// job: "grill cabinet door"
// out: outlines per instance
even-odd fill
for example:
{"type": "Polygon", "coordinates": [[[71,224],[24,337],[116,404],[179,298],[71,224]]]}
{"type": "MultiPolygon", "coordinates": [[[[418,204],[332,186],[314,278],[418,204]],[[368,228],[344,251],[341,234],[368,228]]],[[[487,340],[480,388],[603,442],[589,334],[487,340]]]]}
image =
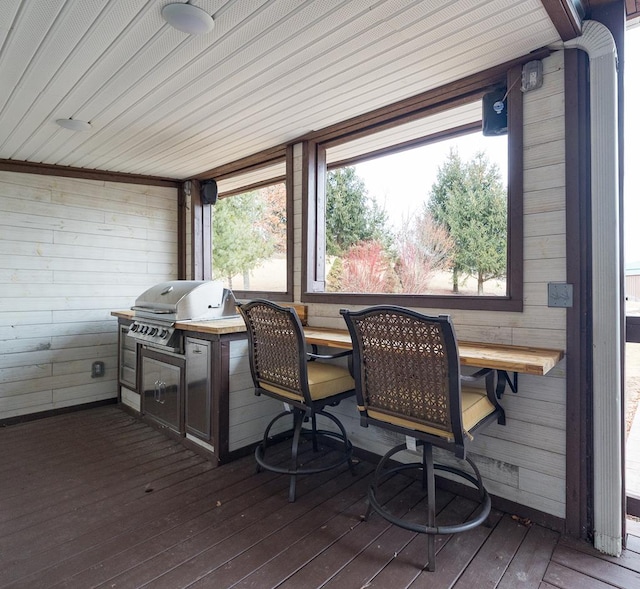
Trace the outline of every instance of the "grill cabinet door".
{"type": "Polygon", "coordinates": [[[142,408],[143,414],[178,432],[182,432],[182,398],[184,359],[168,355],[152,350],[142,348],[142,408]]]}
{"type": "Polygon", "coordinates": [[[129,331],[129,325],[119,325],[119,382],[134,391],[137,391],[136,376],[136,341],[127,335],[129,331]]]}
{"type": "Polygon", "coordinates": [[[186,366],[185,424],[187,433],[194,435],[206,441],[211,441],[211,415],[212,411],[211,404],[212,399],[210,391],[211,375],[211,343],[207,341],[188,337],[185,344],[186,366]]]}

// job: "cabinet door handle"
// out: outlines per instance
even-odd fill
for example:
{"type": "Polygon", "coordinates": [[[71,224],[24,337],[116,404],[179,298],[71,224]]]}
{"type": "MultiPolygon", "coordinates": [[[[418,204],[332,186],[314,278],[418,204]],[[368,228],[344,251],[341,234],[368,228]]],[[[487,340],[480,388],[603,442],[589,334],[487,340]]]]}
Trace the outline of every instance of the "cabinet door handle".
{"type": "Polygon", "coordinates": [[[165,404],[166,384],[167,383],[161,382],[159,384],[159,393],[158,402],[161,404],[165,404]]]}
{"type": "Polygon", "coordinates": [[[160,381],[156,380],[154,383],[154,400],[159,403],[160,391],[160,381]]]}

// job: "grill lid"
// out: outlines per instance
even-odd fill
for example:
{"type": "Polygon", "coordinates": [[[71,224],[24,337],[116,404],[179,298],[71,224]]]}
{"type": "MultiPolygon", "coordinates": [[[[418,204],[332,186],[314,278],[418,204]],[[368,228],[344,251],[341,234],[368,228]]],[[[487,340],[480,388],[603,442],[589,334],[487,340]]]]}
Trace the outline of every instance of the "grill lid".
{"type": "Polygon", "coordinates": [[[166,321],[208,320],[221,317],[235,314],[235,307],[231,313],[228,305],[224,305],[229,296],[233,299],[231,292],[224,288],[221,281],[213,281],[177,280],[157,284],[145,291],[137,298],[133,308],[136,318],[143,317],[166,321]]]}

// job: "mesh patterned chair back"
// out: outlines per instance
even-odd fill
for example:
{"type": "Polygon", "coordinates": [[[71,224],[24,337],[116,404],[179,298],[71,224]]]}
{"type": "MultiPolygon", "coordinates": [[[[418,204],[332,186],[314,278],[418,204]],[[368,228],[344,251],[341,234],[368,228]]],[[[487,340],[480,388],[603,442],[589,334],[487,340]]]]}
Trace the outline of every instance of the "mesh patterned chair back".
{"type": "Polygon", "coordinates": [[[254,300],[239,307],[246,325],[249,343],[249,361],[256,394],[269,396],[286,404],[285,409],[270,422],[265,430],[262,443],[256,448],[255,455],[259,468],[290,475],[289,499],[294,502],[296,489],[296,476],[319,473],[347,463],[352,468],[351,458],[352,448],[343,425],[333,414],[325,411],[325,407],[336,405],[343,399],[355,394],[353,377],[345,366],[324,361],[351,355],[350,351],[329,355],[323,355],[307,352],[302,325],[294,309],[281,306],[266,300],[254,300]],[[336,458],[317,465],[301,467],[298,463],[299,444],[301,436],[311,436],[313,443],[313,451],[318,452],[318,438],[322,436],[339,440],[342,447],[342,453],[336,458]],[[278,421],[293,417],[292,427],[289,432],[292,442],[291,461],[289,467],[283,467],[265,458],[268,445],[272,442],[271,430],[278,421]],[[333,430],[318,430],[316,420],[317,416],[321,416],[334,424],[333,430]],[[303,429],[303,424],[309,420],[311,429],[303,429]]]}
{"type": "MultiPolygon", "coordinates": [[[[469,388],[462,391],[458,349],[454,328],[449,316],[427,316],[394,306],[378,306],[358,313],[342,312],[349,328],[354,346],[354,366],[358,404],[364,426],[371,420],[416,430],[438,445],[452,446],[457,456],[464,459],[465,446],[473,430],[481,426],[487,417],[491,420],[503,417],[497,401],[490,400],[496,386],[490,381],[484,391],[469,388]]],[[[493,371],[483,371],[480,376],[491,378],[493,371]]]]}
{"type": "Polygon", "coordinates": [[[257,388],[271,391],[289,400],[293,403],[307,404],[311,402],[308,385],[306,350],[301,323],[294,309],[278,306],[267,301],[253,301],[239,308],[246,322],[250,348],[249,356],[253,379],[257,388]]]}
{"type": "Polygon", "coordinates": [[[353,344],[353,360],[357,402],[362,426],[367,427],[371,424],[400,433],[415,441],[417,447],[422,447],[422,462],[390,466],[392,457],[407,449],[406,442],[395,446],[380,461],[369,493],[370,507],[394,524],[429,535],[428,569],[434,570],[435,558],[433,538],[435,534],[465,531],[482,523],[490,512],[491,501],[483,486],[479,470],[466,454],[467,445],[473,438],[473,432],[494,421],[504,424],[504,413],[495,396],[495,371],[484,369],[469,377],[461,375],[456,337],[450,316],[429,316],[399,307],[385,305],[373,307],[357,312],[341,311],[350,332],[353,344]],[[379,485],[396,472],[416,468],[422,470],[429,503],[427,525],[420,525],[397,518],[377,501],[376,494],[379,485]],[[464,479],[478,488],[482,509],[477,519],[455,526],[435,526],[435,485],[434,470],[446,471],[464,479]],[[443,448],[469,464],[474,475],[458,468],[433,463],[432,445],[443,448]],[[479,380],[483,387],[466,386],[468,381],[479,380]]]}

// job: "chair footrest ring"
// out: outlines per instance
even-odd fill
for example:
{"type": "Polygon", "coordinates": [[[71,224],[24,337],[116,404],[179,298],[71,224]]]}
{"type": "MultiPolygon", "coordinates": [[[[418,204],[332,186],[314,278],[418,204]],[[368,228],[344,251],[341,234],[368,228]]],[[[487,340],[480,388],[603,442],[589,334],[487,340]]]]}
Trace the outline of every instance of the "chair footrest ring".
{"type": "Polygon", "coordinates": [[[480,495],[481,511],[473,518],[458,524],[439,526],[430,526],[409,521],[396,516],[391,513],[383,506],[379,502],[376,497],[376,491],[379,485],[401,471],[418,469],[422,471],[423,465],[417,462],[405,463],[383,470],[383,465],[396,453],[406,449],[406,444],[401,444],[388,452],[381,460],[376,470],[373,482],[368,491],[368,497],[371,508],[386,520],[395,525],[414,532],[433,535],[446,534],[453,534],[468,531],[482,524],[487,518],[491,509],[491,498],[484,488],[480,474],[476,466],[468,457],[464,459],[473,469],[475,476],[455,467],[433,463],[433,469],[448,472],[466,480],[476,487],[480,495]]]}
{"type": "MultiPolygon", "coordinates": [[[[291,412],[285,411],[274,417],[265,430],[263,442],[255,448],[255,459],[259,467],[272,472],[296,476],[321,473],[338,467],[343,464],[349,464],[352,469],[351,462],[353,447],[347,436],[346,431],[340,421],[334,415],[319,409],[314,415],[322,415],[337,425],[339,431],[319,430],[300,429],[302,420],[304,416],[301,411],[297,416],[294,411],[295,418],[299,420],[292,430],[295,440],[295,430],[298,426],[300,436],[311,437],[321,435],[335,439],[343,444],[342,452],[337,459],[321,466],[310,468],[297,468],[279,466],[266,461],[265,456],[269,433],[273,425],[282,418],[292,416],[291,412]]],[[[297,446],[291,449],[293,455],[297,456],[297,446]]]]}
{"type": "MultiPolygon", "coordinates": [[[[264,459],[265,450],[262,443],[255,448],[255,459],[259,466],[269,471],[282,474],[294,475],[299,474],[299,475],[314,474],[327,471],[350,462],[352,457],[352,443],[348,440],[344,440],[341,435],[335,432],[323,430],[317,430],[317,434],[334,438],[346,444],[346,448],[338,459],[320,467],[310,468],[300,468],[294,469],[282,467],[271,464],[264,459]]],[[[300,434],[306,437],[312,435],[312,431],[304,431],[300,434]]]]}

